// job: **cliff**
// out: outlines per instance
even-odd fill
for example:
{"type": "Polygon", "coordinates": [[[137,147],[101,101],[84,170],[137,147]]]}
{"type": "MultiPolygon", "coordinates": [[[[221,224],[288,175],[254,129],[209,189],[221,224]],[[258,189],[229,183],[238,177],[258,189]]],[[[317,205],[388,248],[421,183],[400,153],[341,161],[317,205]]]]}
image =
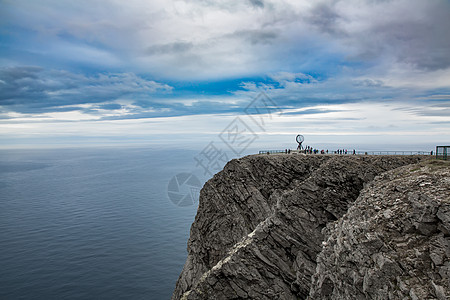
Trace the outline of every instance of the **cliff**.
{"type": "Polygon", "coordinates": [[[443,298],[449,287],[449,215],[448,166],[417,164],[424,157],[410,156],[349,156],[255,155],[231,161],[202,188],[196,219],[192,225],[188,248],[188,257],[171,299],[233,299],[238,298],[261,299],[386,299],[407,295],[412,298],[424,295],[443,298]],[[416,163],[413,167],[397,168],[416,163]]]}

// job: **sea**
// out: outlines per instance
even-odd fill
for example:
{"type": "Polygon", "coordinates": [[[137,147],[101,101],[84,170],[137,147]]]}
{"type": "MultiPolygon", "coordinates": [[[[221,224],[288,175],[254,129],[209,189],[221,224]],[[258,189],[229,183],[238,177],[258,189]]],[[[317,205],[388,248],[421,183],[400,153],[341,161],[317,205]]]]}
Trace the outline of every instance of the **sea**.
{"type": "Polygon", "coordinates": [[[195,150],[139,148],[103,148],[76,149],[0,150],[0,299],[170,299],[172,293],[187,256],[187,243],[190,227],[195,217],[198,201],[194,193],[187,192],[189,201],[180,201],[169,197],[168,189],[191,173],[200,186],[210,177],[200,170],[193,159],[196,154],[195,150]]]}

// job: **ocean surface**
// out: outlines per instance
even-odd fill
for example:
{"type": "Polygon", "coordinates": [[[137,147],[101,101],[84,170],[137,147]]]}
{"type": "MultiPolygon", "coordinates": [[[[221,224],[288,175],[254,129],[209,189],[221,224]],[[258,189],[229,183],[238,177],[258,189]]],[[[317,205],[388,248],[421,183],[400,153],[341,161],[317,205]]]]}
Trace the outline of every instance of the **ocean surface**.
{"type": "MultiPolygon", "coordinates": [[[[195,216],[198,200],[193,205],[180,207],[171,202],[167,195],[168,182],[177,173],[195,171],[194,151],[143,149],[122,149],[105,148],[101,149],[0,150],[0,299],[169,299],[187,256],[186,247],[190,226],[195,216]]],[[[201,184],[208,178],[199,177],[201,184]]]]}

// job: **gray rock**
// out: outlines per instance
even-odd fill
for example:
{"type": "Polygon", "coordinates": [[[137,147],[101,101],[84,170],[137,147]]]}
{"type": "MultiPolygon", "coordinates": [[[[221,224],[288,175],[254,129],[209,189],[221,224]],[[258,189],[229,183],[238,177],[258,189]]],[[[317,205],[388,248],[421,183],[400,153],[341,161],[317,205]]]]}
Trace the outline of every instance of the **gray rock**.
{"type": "Polygon", "coordinates": [[[450,254],[450,237],[446,229],[450,226],[448,214],[450,207],[450,163],[425,162],[417,165],[403,167],[383,174],[364,189],[357,200],[344,216],[337,221],[328,225],[325,234],[326,244],[317,258],[317,268],[313,278],[310,293],[310,299],[355,299],[355,295],[362,299],[450,299],[450,281],[448,265],[450,254]],[[329,293],[330,287],[321,284],[325,279],[332,283],[333,292],[329,293]],[[352,278],[351,282],[344,278],[352,278]],[[383,208],[379,209],[380,201],[383,208]]]}
{"type": "Polygon", "coordinates": [[[250,233],[269,216],[273,213],[279,197],[285,190],[289,190],[309,176],[311,172],[319,167],[328,157],[318,157],[306,164],[306,156],[294,155],[275,155],[269,156],[263,155],[261,156],[251,156],[241,159],[230,161],[224,169],[207,182],[201,191],[198,211],[194,222],[191,228],[190,238],[188,242],[188,258],[176,286],[172,299],[179,299],[183,293],[191,289],[194,283],[198,281],[202,275],[213,267],[222,259],[226,257],[228,251],[237,243],[250,233]]]}
{"type": "Polygon", "coordinates": [[[426,263],[436,265],[432,278],[434,285],[429,284],[428,290],[436,295],[449,286],[442,283],[442,277],[448,274],[448,249],[443,251],[440,243],[448,242],[441,229],[450,224],[440,221],[447,217],[446,209],[435,205],[433,195],[424,191],[434,187],[434,181],[426,176],[414,185],[424,193],[410,193],[410,187],[392,179],[396,171],[380,176],[377,181],[394,181],[395,185],[389,196],[394,195],[391,201],[385,201],[385,195],[376,189],[366,188],[359,198],[362,189],[378,175],[395,168],[420,161],[422,157],[392,156],[345,156],[255,155],[229,162],[225,168],[206,183],[201,192],[199,207],[188,244],[188,258],[176,286],[172,299],[307,299],[365,299],[375,290],[379,299],[395,298],[399,295],[414,295],[420,298],[424,293],[421,288],[410,289],[413,283],[410,277],[405,277],[405,262],[400,263],[388,252],[394,246],[410,252],[414,257],[415,270],[424,270],[426,263]],[[414,238],[386,242],[384,233],[377,229],[394,230],[401,224],[406,226],[401,229],[414,238]],[[398,223],[398,207],[406,207],[408,198],[417,200],[408,223],[398,223]],[[438,245],[432,256],[427,252],[429,248],[413,247],[431,234],[435,237],[434,245],[438,245]],[[381,227],[368,227],[375,215],[381,227]],[[365,207],[359,204],[371,198],[371,206],[365,207]],[[355,216],[346,216],[355,210],[355,216]],[[338,232],[345,219],[345,226],[338,232]],[[420,186],[422,182],[432,183],[420,186]],[[390,279],[396,276],[393,284],[390,279]],[[365,251],[353,251],[360,248],[365,251]]]}

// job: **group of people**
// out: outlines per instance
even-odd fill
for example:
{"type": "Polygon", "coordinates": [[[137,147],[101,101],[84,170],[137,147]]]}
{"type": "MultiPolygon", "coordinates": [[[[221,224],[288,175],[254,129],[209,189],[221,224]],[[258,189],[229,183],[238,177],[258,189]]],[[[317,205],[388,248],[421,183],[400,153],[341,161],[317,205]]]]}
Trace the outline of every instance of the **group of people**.
{"type": "MultiPolygon", "coordinates": [[[[349,154],[350,150],[349,152],[347,149],[339,149],[333,152],[336,154],[349,154]]],[[[356,154],[356,150],[354,149],[353,148],[353,153],[351,154],[355,155],[356,154]]]]}
{"type": "MultiPolygon", "coordinates": [[[[322,149],[322,150],[317,149],[310,146],[307,146],[303,149],[296,149],[305,154],[319,154],[317,153],[324,154],[328,154],[329,152],[328,148],[327,150],[322,149]]],[[[339,149],[331,153],[345,155],[346,155],[352,152],[347,149],[339,149]]],[[[286,149],[285,152],[286,153],[290,153],[291,151],[290,149],[286,149]]],[[[356,154],[356,150],[354,149],[353,148],[352,154],[354,155],[356,154]]]]}
{"type": "MultiPolygon", "coordinates": [[[[317,154],[319,153],[324,154],[328,154],[328,150],[319,150],[309,146],[307,146],[303,149],[300,149],[298,148],[299,151],[304,153],[305,154],[317,154]]],[[[290,153],[290,150],[286,150],[287,152],[285,153],[290,153]]]]}
{"type": "Polygon", "coordinates": [[[326,152],[328,155],[328,151],[327,149],[325,153],[325,150],[320,150],[320,151],[317,149],[313,148],[309,146],[305,146],[307,147],[303,150],[305,154],[318,154],[320,152],[321,154],[325,154],[326,152]]]}

